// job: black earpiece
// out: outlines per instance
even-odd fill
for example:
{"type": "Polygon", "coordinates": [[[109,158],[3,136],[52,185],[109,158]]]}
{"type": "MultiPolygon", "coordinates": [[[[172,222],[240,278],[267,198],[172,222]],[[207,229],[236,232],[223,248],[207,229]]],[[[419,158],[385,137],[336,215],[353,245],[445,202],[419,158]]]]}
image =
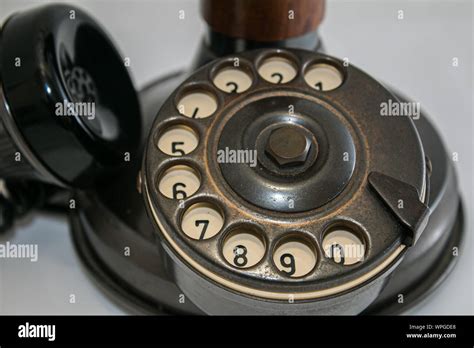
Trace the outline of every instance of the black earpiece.
{"type": "Polygon", "coordinates": [[[89,16],[81,10],[61,5],[50,5],[16,14],[8,19],[1,30],[0,45],[0,177],[7,179],[36,179],[65,187],[87,187],[92,185],[105,174],[122,165],[137,150],[141,129],[140,109],[136,93],[124,62],[111,40],[101,27],[89,16]]]}
{"type": "Polygon", "coordinates": [[[49,5],[12,15],[0,30],[0,178],[5,181],[6,191],[0,195],[0,230],[8,230],[15,218],[23,215],[28,211],[45,203],[49,192],[40,182],[71,189],[92,187],[129,161],[130,157],[135,155],[140,142],[141,130],[141,114],[137,95],[123,59],[106,33],[91,17],[79,9],[62,5],[49,5]]]}

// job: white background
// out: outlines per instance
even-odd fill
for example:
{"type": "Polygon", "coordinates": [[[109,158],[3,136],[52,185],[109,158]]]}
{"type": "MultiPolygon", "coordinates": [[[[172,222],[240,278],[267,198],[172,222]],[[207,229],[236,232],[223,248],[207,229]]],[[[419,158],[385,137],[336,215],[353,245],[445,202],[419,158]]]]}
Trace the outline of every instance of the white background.
{"type": "MultiPolygon", "coordinates": [[[[473,102],[472,74],[473,54],[473,4],[469,1],[340,1],[328,0],[326,16],[321,29],[327,53],[340,57],[348,57],[353,64],[395,87],[421,104],[423,108],[434,120],[450,151],[459,153],[459,161],[456,165],[467,216],[467,237],[457,266],[453,273],[437,292],[422,304],[410,312],[414,314],[474,314],[472,216],[472,176],[473,142],[472,138],[473,102]],[[452,57],[459,57],[459,68],[452,67],[452,57]],[[397,10],[404,10],[404,20],[397,20],[397,10]]],[[[33,264],[26,260],[0,259],[0,314],[120,314],[125,312],[107,299],[92,283],[82,270],[72,245],[65,220],[36,216],[15,230],[11,243],[37,243],[39,247],[39,261],[33,264]],[[69,294],[76,295],[76,304],[69,304],[69,294]]],[[[184,68],[191,62],[205,27],[199,15],[197,0],[86,0],[82,1],[65,1],[85,9],[103,24],[115,40],[123,54],[131,58],[131,68],[137,88],[170,71],[184,68]],[[178,10],[185,10],[185,20],[178,20],[178,10]]],[[[0,22],[15,11],[49,1],[0,0],[0,22]]]]}

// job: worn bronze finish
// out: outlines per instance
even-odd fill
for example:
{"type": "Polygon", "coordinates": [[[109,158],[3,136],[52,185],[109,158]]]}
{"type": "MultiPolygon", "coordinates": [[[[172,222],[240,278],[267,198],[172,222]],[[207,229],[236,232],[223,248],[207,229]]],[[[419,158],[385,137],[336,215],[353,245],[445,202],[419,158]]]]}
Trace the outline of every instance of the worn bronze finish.
{"type": "MultiPolygon", "coordinates": [[[[290,294],[329,289],[355,280],[373,270],[400,247],[410,232],[404,223],[394,217],[382,199],[369,187],[367,179],[370,172],[380,172],[414,188],[420,194],[411,199],[424,200],[426,189],[426,169],[424,152],[412,120],[405,118],[385,118],[380,116],[380,104],[396,97],[369,76],[354,67],[344,67],[340,61],[327,56],[295,50],[300,69],[298,76],[286,85],[273,85],[259,78],[254,69],[254,85],[244,94],[225,94],[216,89],[208,78],[215,63],[208,64],[194,74],[165,102],[156,119],[145,155],[142,173],[146,206],[150,216],[160,220],[155,222],[157,233],[167,251],[176,264],[176,282],[196,303],[212,300],[208,297],[213,294],[217,308],[228,309],[231,303],[240,304],[232,309],[251,313],[253,304],[257,313],[302,313],[324,311],[328,313],[344,313],[344,304],[350,303],[352,313],[360,311],[372,301],[383,285],[385,277],[402,258],[403,251],[389,267],[349,293],[343,293],[335,297],[316,301],[304,301],[304,306],[277,301],[250,299],[248,294],[230,292],[199,274],[179,257],[159,229],[164,229],[176,245],[199,264],[210,272],[224,276],[227,280],[252,288],[290,294]],[[269,99],[292,98],[321,105],[344,125],[353,140],[357,157],[353,173],[341,192],[322,206],[295,212],[281,212],[262,208],[243,199],[237,191],[230,186],[224,177],[216,157],[220,137],[225,126],[241,109],[260,100],[269,99]],[[224,261],[219,249],[225,232],[241,224],[254,225],[265,232],[267,252],[263,260],[255,266],[244,270],[236,269],[224,261]],[[279,240],[290,234],[299,235],[313,242],[318,258],[315,270],[303,278],[293,279],[284,276],[275,267],[272,260],[272,252],[279,240]],[[364,261],[346,268],[324,257],[321,244],[325,231],[335,223],[356,226],[366,244],[366,255],[364,261]],[[180,231],[181,216],[187,207],[199,201],[212,202],[220,209],[225,219],[222,232],[209,240],[192,241],[180,231]],[[169,165],[185,163],[199,170],[202,179],[201,186],[197,193],[181,202],[167,199],[160,194],[155,184],[156,177],[169,165]],[[158,151],[155,136],[167,122],[190,122],[201,140],[198,147],[191,154],[176,158],[168,157],[158,151]],[[176,97],[185,88],[195,88],[202,86],[216,94],[219,107],[212,117],[197,120],[185,118],[176,110],[176,97]],[[344,83],[337,89],[326,92],[317,91],[307,86],[302,75],[305,67],[317,61],[324,61],[338,67],[344,73],[344,83]],[[213,291],[201,292],[206,287],[213,291]]],[[[238,55],[244,61],[255,61],[266,51],[253,51],[238,55]]],[[[327,182],[322,185],[324,189],[330,189],[335,183],[327,182]]],[[[294,182],[294,188],[298,189],[299,182],[294,182]]]]}
{"type": "MultiPolygon", "coordinates": [[[[160,245],[155,245],[153,227],[145,213],[141,197],[134,188],[138,169],[134,169],[124,175],[114,176],[104,187],[77,196],[78,209],[71,210],[72,236],[76,250],[87,270],[100,285],[101,290],[117,290],[120,296],[111,298],[121,304],[146,300],[146,304],[138,309],[138,313],[158,313],[161,304],[167,303],[176,306],[171,310],[175,314],[184,311],[187,315],[196,313],[190,299],[184,304],[175,301],[182,291],[175,285],[168,290],[170,282],[176,283],[173,276],[185,268],[172,260],[160,245]],[[123,245],[130,245],[134,251],[130,257],[123,259],[123,245]],[[143,244],[133,244],[137,237],[143,244]],[[150,296],[142,296],[145,291],[150,296]]],[[[375,300],[363,313],[374,314],[397,314],[405,311],[419,301],[428,299],[438,285],[443,283],[459,258],[452,254],[453,247],[463,248],[462,212],[454,168],[440,137],[431,124],[430,117],[422,111],[420,118],[414,122],[422,140],[430,176],[430,185],[428,205],[431,212],[428,225],[414,247],[410,247],[404,258],[391,275],[389,280],[375,300]],[[399,293],[404,293],[404,303],[400,304],[397,297],[399,293]]],[[[184,73],[157,81],[140,93],[144,112],[144,128],[149,129],[158,109],[185,77],[184,73]]],[[[199,302],[204,313],[216,313],[221,301],[212,300],[207,303],[199,302]]],[[[341,304],[345,307],[339,313],[349,314],[358,312],[350,306],[352,302],[341,304]]],[[[230,303],[220,312],[227,315],[237,313],[230,303]]],[[[325,301],[333,311],[319,310],[320,314],[336,313],[337,307],[325,301]]],[[[358,290],[347,292],[356,298],[358,290]]],[[[255,308],[250,308],[245,314],[255,313],[255,308]]],[[[341,296],[333,296],[340,303],[341,296]]]]}
{"type": "Polygon", "coordinates": [[[277,162],[280,167],[299,165],[303,164],[307,158],[312,145],[312,139],[309,137],[297,127],[286,125],[272,131],[267,141],[267,144],[265,150],[268,155],[270,155],[273,160],[277,162]]]}
{"type": "Polygon", "coordinates": [[[352,126],[340,111],[336,110],[323,101],[293,89],[288,88],[282,92],[264,91],[244,101],[239,109],[229,110],[217,144],[217,149],[256,149],[259,160],[255,168],[244,165],[237,166],[232,163],[219,163],[219,170],[227,183],[237,195],[256,206],[275,212],[297,213],[322,207],[340,194],[349,183],[354,172],[358,153],[356,146],[356,135],[352,126]],[[314,143],[305,162],[297,166],[281,167],[265,154],[266,140],[274,129],[280,128],[282,124],[292,124],[299,127],[314,143]],[[294,105],[296,111],[292,114],[288,113],[289,105],[294,105]]]}

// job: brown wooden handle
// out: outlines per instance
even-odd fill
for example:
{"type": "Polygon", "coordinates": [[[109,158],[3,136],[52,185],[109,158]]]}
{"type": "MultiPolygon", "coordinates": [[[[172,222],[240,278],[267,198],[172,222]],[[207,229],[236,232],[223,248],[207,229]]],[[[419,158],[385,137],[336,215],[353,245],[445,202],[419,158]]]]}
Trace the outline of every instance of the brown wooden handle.
{"type": "Polygon", "coordinates": [[[324,14],[325,0],[201,0],[201,7],[202,15],[213,31],[224,34],[231,37],[257,41],[274,41],[285,40],[289,38],[299,36],[315,30],[322,20],[324,14]]]}

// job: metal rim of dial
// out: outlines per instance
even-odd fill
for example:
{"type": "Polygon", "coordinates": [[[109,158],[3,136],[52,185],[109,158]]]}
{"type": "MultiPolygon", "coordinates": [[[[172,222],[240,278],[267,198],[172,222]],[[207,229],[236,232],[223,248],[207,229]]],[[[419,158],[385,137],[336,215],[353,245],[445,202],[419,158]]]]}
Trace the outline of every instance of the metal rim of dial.
{"type": "Polygon", "coordinates": [[[342,62],[330,57],[303,51],[291,51],[297,58],[298,74],[293,80],[281,85],[276,85],[258,77],[256,62],[261,55],[280,54],[280,50],[261,50],[240,54],[238,59],[252,69],[254,81],[251,87],[242,93],[226,93],[214,87],[211,78],[215,62],[203,67],[185,81],[163,105],[152,128],[152,135],[160,131],[162,126],[169,122],[191,122],[200,139],[200,144],[191,154],[177,158],[164,157],[151,142],[146,151],[143,170],[143,190],[148,210],[158,229],[158,233],[170,253],[184,261],[187,266],[222,286],[245,295],[275,300],[287,300],[289,293],[297,300],[309,300],[336,294],[352,288],[359,287],[374,279],[402,256],[407,240],[406,235],[415,233],[406,218],[390,209],[390,199],[384,192],[376,194],[367,181],[370,172],[381,172],[386,177],[395,177],[395,185],[406,183],[411,190],[411,198],[419,203],[425,196],[426,174],[423,150],[413,122],[407,118],[381,119],[379,103],[397,98],[367,75],[352,66],[344,67],[342,62]],[[216,158],[216,144],[228,118],[244,105],[266,97],[277,97],[292,94],[338,110],[343,116],[354,139],[357,159],[354,171],[349,183],[339,195],[321,208],[289,214],[275,212],[253,205],[234,192],[222,176],[216,158]],[[267,255],[257,267],[243,270],[230,266],[220,257],[219,248],[220,238],[239,223],[262,229],[268,239],[267,255]],[[314,270],[305,276],[293,279],[282,274],[271,260],[272,249],[290,232],[311,242],[314,248],[317,260],[314,270]],[[324,232],[335,225],[343,225],[358,233],[367,244],[364,261],[350,266],[339,265],[324,256],[321,245],[324,232]],[[154,181],[161,171],[173,164],[188,164],[199,170],[202,180],[201,186],[197,193],[181,201],[164,199],[155,188],[154,181]],[[186,209],[197,202],[207,202],[215,205],[224,219],[222,232],[207,240],[190,241],[180,230],[181,217],[186,209]],[[200,89],[213,94],[218,106],[214,114],[205,119],[182,117],[176,107],[183,92],[200,89]],[[342,85],[329,91],[322,91],[308,85],[304,77],[304,70],[316,64],[326,64],[338,69],[343,77],[342,85]],[[400,142],[399,134],[404,134],[404,141],[400,142]]]}
{"type": "MultiPolygon", "coordinates": [[[[83,193],[78,197],[79,209],[71,211],[72,235],[81,260],[95,280],[101,285],[101,289],[113,290],[120,295],[111,297],[121,303],[148,301],[138,308],[139,313],[157,313],[159,306],[164,303],[173,304],[171,311],[176,314],[184,311],[189,314],[193,312],[190,300],[183,304],[175,301],[182,292],[175,286],[175,291],[164,288],[171,276],[177,273],[168,267],[174,268],[174,262],[170,262],[164,250],[154,244],[153,229],[142,207],[141,198],[134,188],[137,169],[132,169],[128,174],[114,178],[108,185],[100,190],[83,193]],[[125,264],[120,261],[124,258],[122,245],[130,245],[136,237],[143,235],[144,246],[134,246],[135,251],[125,264]],[[130,187],[125,194],[122,189],[130,187]],[[131,207],[134,213],[127,213],[131,207]],[[104,220],[104,214],[110,217],[104,220]],[[148,296],[144,296],[142,292],[147,292],[148,296]]],[[[452,246],[462,247],[462,211],[456,215],[459,198],[452,162],[446,159],[446,150],[439,135],[430,124],[430,117],[422,111],[420,118],[415,123],[423,143],[424,148],[432,163],[433,170],[430,177],[430,192],[429,205],[432,212],[429,224],[415,247],[409,252],[421,255],[414,260],[408,253],[392,275],[381,293],[364,312],[371,314],[392,314],[407,310],[421,299],[426,300],[437,286],[447,278],[459,258],[452,255],[452,246]],[[398,303],[398,293],[406,294],[403,304],[398,303]],[[442,245],[440,251],[434,251],[432,245],[442,245]],[[444,236],[453,242],[443,243],[444,236]],[[420,270],[420,263],[429,264],[420,270]],[[427,240],[432,241],[428,246],[423,242],[427,240]],[[407,275],[413,279],[407,280],[407,275]]],[[[150,125],[161,104],[182,81],[184,74],[178,74],[155,82],[141,92],[144,117],[150,125]]],[[[204,313],[214,312],[201,304],[204,313]]],[[[349,307],[338,313],[349,313],[349,307]]],[[[229,310],[224,314],[235,313],[235,310],[229,310]]],[[[400,96],[399,100],[408,100],[400,96]]],[[[318,313],[328,313],[322,310],[318,313]]],[[[112,290],[105,293],[112,294],[112,290]]]]}

